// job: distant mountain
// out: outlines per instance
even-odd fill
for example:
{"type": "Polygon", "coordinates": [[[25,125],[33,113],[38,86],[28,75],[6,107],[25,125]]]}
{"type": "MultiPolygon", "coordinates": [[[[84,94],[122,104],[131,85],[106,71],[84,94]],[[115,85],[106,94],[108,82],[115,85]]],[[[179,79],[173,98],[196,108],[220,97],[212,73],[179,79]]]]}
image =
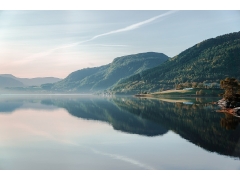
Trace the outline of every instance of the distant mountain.
{"type": "Polygon", "coordinates": [[[3,78],[9,78],[7,79],[9,80],[5,79],[10,82],[9,83],[13,83],[11,85],[12,86],[8,86],[8,83],[6,85],[2,85],[1,87],[14,87],[31,86],[39,86],[46,83],[53,83],[57,82],[61,80],[60,78],[50,77],[45,77],[29,78],[19,78],[14,76],[10,74],[0,74],[0,77],[3,78]],[[14,84],[13,84],[14,81],[16,83],[14,84]]]}
{"type": "Polygon", "coordinates": [[[0,76],[0,88],[9,87],[23,87],[24,85],[23,83],[17,80],[10,77],[4,77],[0,76]]]}
{"type": "Polygon", "coordinates": [[[36,78],[18,78],[19,80],[20,81],[27,86],[39,86],[43,84],[50,83],[55,83],[61,80],[62,80],[62,79],[54,77],[38,77],[36,78]]]}
{"type": "Polygon", "coordinates": [[[202,82],[206,81],[211,82],[215,82],[219,83],[221,79],[225,79],[227,77],[234,77],[240,80],[240,65],[239,61],[240,55],[240,32],[233,33],[224,35],[209,39],[197,44],[190,48],[184,51],[178,55],[170,59],[164,63],[156,67],[142,72],[132,76],[119,82],[112,90],[116,93],[136,93],[142,90],[153,92],[153,91],[157,91],[161,88],[173,88],[175,84],[189,82],[202,82]]]}
{"type": "Polygon", "coordinates": [[[99,67],[82,69],[74,72],[61,81],[58,82],[47,88],[53,90],[61,91],[78,92],[92,92],[106,89],[111,87],[120,80],[130,76],[141,72],[147,69],[155,67],[166,61],[169,57],[162,53],[149,52],[145,53],[142,53],[131,55],[115,58],[112,63],[99,67]]]}

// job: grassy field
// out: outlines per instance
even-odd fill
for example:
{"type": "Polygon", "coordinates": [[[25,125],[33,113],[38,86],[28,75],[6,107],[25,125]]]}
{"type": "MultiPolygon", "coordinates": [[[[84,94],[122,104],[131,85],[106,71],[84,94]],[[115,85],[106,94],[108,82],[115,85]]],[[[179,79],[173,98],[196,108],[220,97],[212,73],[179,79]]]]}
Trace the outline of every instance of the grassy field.
{"type": "MultiPolygon", "coordinates": [[[[194,90],[168,90],[164,91],[152,93],[152,95],[159,95],[166,94],[164,95],[169,94],[178,94],[189,93],[193,93],[194,90]]],[[[195,92],[196,94],[196,91],[195,92]]]]}
{"type": "Polygon", "coordinates": [[[164,96],[178,96],[182,97],[191,96],[197,97],[200,96],[198,97],[207,96],[217,96],[222,93],[223,93],[223,90],[221,89],[205,89],[200,88],[196,88],[187,90],[186,89],[180,90],[169,90],[158,92],[152,93],[148,95],[153,97],[164,96]],[[201,91],[202,93],[197,95],[197,91],[198,92],[201,91]]]}

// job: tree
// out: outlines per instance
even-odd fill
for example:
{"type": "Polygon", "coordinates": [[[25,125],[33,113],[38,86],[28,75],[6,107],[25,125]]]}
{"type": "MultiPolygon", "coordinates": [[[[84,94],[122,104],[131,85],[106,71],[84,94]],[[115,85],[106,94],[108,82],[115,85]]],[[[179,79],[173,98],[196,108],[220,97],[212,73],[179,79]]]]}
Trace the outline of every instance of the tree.
{"type": "Polygon", "coordinates": [[[238,92],[240,91],[240,86],[238,82],[235,78],[227,78],[225,79],[220,81],[220,87],[225,90],[224,94],[223,95],[224,98],[229,101],[239,101],[239,96],[238,92]]]}
{"type": "Polygon", "coordinates": [[[203,83],[199,83],[197,87],[200,88],[204,88],[204,87],[203,83]]]}
{"type": "Polygon", "coordinates": [[[205,92],[201,89],[198,93],[198,95],[205,95],[205,92]]]}
{"type": "Polygon", "coordinates": [[[183,89],[183,85],[182,84],[178,84],[176,88],[177,89],[183,89]]]}
{"type": "Polygon", "coordinates": [[[199,91],[196,91],[196,95],[199,95],[199,91]]]}
{"type": "Polygon", "coordinates": [[[192,88],[196,88],[198,86],[198,82],[193,82],[192,84],[192,88]]]}

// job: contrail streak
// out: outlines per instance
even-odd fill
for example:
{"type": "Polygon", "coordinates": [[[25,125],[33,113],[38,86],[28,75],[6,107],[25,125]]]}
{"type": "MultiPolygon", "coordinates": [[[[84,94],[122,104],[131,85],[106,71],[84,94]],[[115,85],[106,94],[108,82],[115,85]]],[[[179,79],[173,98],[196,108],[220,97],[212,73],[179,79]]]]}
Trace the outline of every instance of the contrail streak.
{"type": "Polygon", "coordinates": [[[70,44],[68,44],[54,48],[50,50],[44,52],[38,53],[32,56],[28,57],[28,59],[37,58],[41,57],[46,56],[58,50],[72,47],[88,42],[104,36],[106,36],[123,32],[125,32],[140,28],[140,27],[145,25],[156,20],[157,19],[170,15],[178,11],[169,11],[165,13],[151,18],[144,21],[142,21],[138,23],[133,24],[124,28],[119,29],[105,33],[93,36],[92,38],[82,41],[70,44]]]}

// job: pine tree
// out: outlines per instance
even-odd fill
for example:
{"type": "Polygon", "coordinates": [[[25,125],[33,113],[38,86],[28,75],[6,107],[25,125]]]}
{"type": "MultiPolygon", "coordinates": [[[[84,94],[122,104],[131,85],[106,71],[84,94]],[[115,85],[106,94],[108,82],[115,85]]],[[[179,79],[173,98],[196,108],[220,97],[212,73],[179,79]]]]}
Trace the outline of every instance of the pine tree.
{"type": "Polygon", "coordinates": [[[226,78],[225,80],[221,80],[220,83],[220,87],[225,90],[225,93],[223,95],[224,98],[229,101],[239,101],[239,95],[237,94],[240,90],[240,86],[238,82],[235,78],[226,78]]]}

